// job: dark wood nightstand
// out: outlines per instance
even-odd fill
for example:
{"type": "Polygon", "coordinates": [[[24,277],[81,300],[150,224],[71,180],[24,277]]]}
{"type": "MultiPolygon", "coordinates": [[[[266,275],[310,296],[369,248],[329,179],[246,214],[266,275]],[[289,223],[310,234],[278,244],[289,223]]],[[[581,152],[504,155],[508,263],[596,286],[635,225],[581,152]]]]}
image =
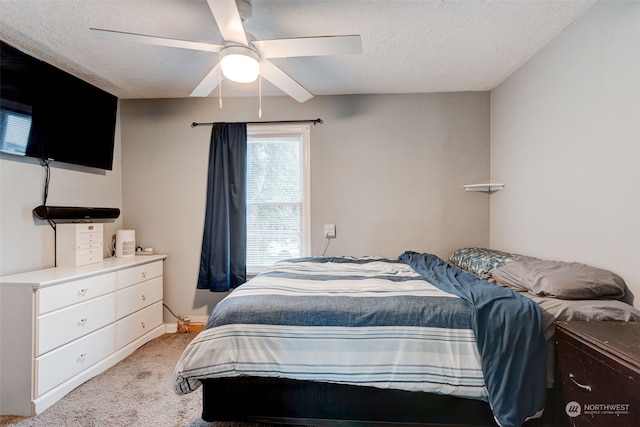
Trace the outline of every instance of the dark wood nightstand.
{"type": "Polygon", "coordinates": [[[557,321],[555,327],[557,372],[556,387],[561,387],[564,401],[560,405],[559,411],[567,424],[574,426],[631,426],[640,424],[640,322],[603,322],[557,321]]]}

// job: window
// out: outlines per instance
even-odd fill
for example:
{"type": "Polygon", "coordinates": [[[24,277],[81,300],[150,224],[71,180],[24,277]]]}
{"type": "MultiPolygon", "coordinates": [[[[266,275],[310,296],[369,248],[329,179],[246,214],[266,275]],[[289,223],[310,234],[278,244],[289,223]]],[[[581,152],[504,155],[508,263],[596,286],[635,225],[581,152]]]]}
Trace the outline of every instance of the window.
{"type": "Polygon", "coordinates": [[[278,260],[291,257],[305,256],[309,254],[309,149],[310,127],[306,125],[249,125],[247,129],[247,244],[247,272],[251,274],[261,271],[278,260]]]}

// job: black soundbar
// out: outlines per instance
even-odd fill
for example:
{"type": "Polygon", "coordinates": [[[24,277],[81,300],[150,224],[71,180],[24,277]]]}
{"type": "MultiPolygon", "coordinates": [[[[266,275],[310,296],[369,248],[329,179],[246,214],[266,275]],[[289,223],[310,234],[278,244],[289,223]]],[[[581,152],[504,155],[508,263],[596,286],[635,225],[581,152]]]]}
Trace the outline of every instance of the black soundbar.
{"type": "Polygon", "coordinates": [[[72,207],[50,206],[41,205],[33,209],[33,214],[39,219],[45,220],[64,219],[70,220],[79,219],[112,219],[117,218],[120,214],[120,209],[116,208],[92,207],[72,207]]]}

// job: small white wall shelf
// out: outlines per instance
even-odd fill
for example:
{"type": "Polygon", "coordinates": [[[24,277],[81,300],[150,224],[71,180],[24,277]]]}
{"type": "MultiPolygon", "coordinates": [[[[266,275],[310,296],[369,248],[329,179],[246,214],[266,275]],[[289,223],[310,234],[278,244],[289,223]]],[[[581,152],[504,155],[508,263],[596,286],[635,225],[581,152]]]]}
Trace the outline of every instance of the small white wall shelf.
{"type": "Polygon", "coordinates": [[[466,190],[464,191],[483,192],[487,193],[492,194],[503,189],[506,185],[503,183],[483,183],[481,184],[473,184],[462,186],[466,190]]]}

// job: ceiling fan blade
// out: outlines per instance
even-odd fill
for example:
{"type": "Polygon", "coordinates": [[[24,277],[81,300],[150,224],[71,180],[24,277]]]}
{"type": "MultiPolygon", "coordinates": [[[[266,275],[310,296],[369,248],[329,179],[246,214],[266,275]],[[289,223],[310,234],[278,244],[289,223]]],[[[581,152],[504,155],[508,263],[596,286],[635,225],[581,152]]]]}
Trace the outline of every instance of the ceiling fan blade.
{"type": "Polygon", "coordinates": [[[218,63],[204,78],[192,92],[189,96],[198,97],[206,97],[211,94],[216,87],[220,84],[221,80],[225,78],[220,69],[220,64],[218,63]]]}
{"type": "Polygon", "coordinates": [[[269,61],[265,60],[260,60],[260,72],[261,76],[273,84],[281,90],[299,102],[302,103],[313,97],[313,95],[297,82],[278,67],[269,61]]]}
{"type": "Polygon", "coordinates": [[[140,34],[93,28],[89,30],[98,37],[108,39],[124,40],[153,45],[164,46],[211,52],[220,52],[223,46],[209,43],[191,41],[162,37],[140,34]]]}
{"type": "Polygon", "coordinates": [[[252,43],[259,51],[262,58],[276,58],[331,55],[348,54],[357,54],[362,53],[362,45],[360,35],[346,35],[342,36],[327,36],[296,38],[291,38],[253,41],[252,43]]]}
{"type": "Polygon", "coordinates": [[[238,43],[247,46],[248,44],[247,38],[245,33],[240,15],[235,0],[207,0],[223,39],[225,41],[238,43]]]}

